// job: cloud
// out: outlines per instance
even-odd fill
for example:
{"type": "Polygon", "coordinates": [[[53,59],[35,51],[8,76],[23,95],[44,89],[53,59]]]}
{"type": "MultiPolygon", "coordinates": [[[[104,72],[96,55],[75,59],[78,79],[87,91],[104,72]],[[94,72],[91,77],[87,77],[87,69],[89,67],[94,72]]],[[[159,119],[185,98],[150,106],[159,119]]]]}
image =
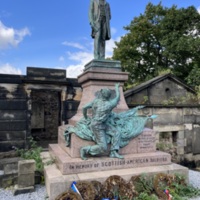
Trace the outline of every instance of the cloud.
{"type": "Polygon", "coordinates": [[[82,73],[85,65],[86,64],[93,59],[93,53],[91,52],[78,51],[80,52],[70,53],[72,52],[67,52],[68,58],[69,59],[77,62],[77,64],[71,65],[70,64],[67,68],[67,77],[74,78],[75,78],[82,73]]]}
{"type": "Polygon", "coordinates": [[[197,9],[197,10],[199,13],[200,15],[200,5],[197,9]]]}
{"type": "Polygon", "coordinates": [[[22,73],[23,72],[19,69],[12,66],[8,63],[1,65],[0,66],[0,74],[16,74],[21,75],[22,73]]]}
{"type": "Polygon", "coordinates": [[[59,59],[60,62],[62,62],[66,59],[62,56],[60,56],[59,59]]]}
{"type": "Polygon", "coordinates": [[[69,59],[75,61],[77,61],[83,64],[90,61],[93,57],[92,53],[91,52],[79,51],[80,52],[70,53],[72,52],[67,52],[68,58],[69,59]]]}
{"type": "Polygon", "coordinates": [[[106,42],[106,57],[112,57],[113,53],[113,49],[116,47],[115,42],[115,41],[119,42],[121,37],[118,37],[114,39],[111,38],[109,41],[106,42]]]}
{"type": "Polygon", "coordinates": [[[80,49],[82,50],[86,48],[85,47],[78,43],[72,42],[68,42],[66,41],[61,44],[67,46],[68,46],[80,49]]]}
{"type": "Polygon", "coordinates": [[[66,70],[67,70],[67,77],[70,78],[77,78],[77,76],[81,74],[83,72],[84,66],[84,65],[79,64],[77,65],[69,65],[66,70]]]}
{"type": "Polygon", "coordinates": [[[8,46],[12,46],[14,47],[18,46],[19,43],[22,42],[25,36],[30,35],[30,32],[28,28],[24,28],[19,30],[16,30],[12,28],[6,27],[0,20],[0,49],[4,49],[10,47],[8,46]]]}
{"type": "Polygon", "coordinates": [[[111,35],[114,35],[117,31],[117,29],[113,27],[111,27],[111,35]]]}

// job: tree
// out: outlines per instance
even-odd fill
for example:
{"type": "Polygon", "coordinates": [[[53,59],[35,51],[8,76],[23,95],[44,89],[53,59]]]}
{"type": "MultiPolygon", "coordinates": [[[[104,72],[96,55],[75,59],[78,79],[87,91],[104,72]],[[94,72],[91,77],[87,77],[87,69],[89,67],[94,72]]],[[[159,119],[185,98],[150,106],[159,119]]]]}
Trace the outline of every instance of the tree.
{"type": "Polygon", "coordinates": [[[128,83],[132,84],[136,82],[142,82],[150,79],[160,74],[161,71],[169,70],[182,79],[186,80],[192,70],[196,66],[200,67],[200,15],[196,9],[192,6],[178,9],[175,5],[170,8],[163,7],[161,3],[154,5],[151,2],[146,7],[145,12],[138,17],[135,17],[131,22],[129,26],[123,27],[129,32],[124,36],[123,36],[119,42],[116,42],[116,48],[114,49],[113,58],[121,61],[123,71],[129,72],[129,79],[128,83]]]}

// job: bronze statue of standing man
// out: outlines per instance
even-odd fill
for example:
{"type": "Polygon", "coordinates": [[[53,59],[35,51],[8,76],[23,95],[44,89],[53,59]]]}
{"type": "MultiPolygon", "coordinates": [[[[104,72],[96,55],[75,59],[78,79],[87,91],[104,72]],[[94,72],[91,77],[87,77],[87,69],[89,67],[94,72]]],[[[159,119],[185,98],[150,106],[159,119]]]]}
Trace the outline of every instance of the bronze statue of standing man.
{"type": "Polygon", "coordinates": [[[105,59],[105,41],[110,39],[111,38],[110,27],[110,22],[111,16],[110,7],[109,3],[106,2],[106,0],[90,0],[89,19],[92,30],[91,36],[94,38],[94,58],[97,59],[105,59]]]}

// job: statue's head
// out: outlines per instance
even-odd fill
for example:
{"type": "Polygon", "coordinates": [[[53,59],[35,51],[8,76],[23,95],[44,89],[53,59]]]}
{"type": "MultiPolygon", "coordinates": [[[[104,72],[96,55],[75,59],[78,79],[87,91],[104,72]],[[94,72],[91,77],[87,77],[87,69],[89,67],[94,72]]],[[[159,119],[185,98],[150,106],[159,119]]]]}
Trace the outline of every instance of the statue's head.
{"type": "Polygon", "coordinates": [[[102,98],[107,99],[109,99],[111,95],[111,90],[107,88],[103,89],[101,89],[101,94],[102,98]]]}

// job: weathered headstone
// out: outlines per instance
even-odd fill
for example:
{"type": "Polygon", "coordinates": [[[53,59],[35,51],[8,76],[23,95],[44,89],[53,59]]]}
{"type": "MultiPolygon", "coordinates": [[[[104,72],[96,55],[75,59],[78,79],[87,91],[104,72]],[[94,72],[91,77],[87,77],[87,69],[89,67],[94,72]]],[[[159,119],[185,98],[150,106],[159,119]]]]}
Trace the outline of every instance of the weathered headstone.
{"type": "Polygon", "coordinates": [[[23,160],[18,162],[18,184],[16,185],[15,186],[13,194],[16,195],[24,193],[26,193],[34,191],[35,177],[35,160],[23,160]]]}

